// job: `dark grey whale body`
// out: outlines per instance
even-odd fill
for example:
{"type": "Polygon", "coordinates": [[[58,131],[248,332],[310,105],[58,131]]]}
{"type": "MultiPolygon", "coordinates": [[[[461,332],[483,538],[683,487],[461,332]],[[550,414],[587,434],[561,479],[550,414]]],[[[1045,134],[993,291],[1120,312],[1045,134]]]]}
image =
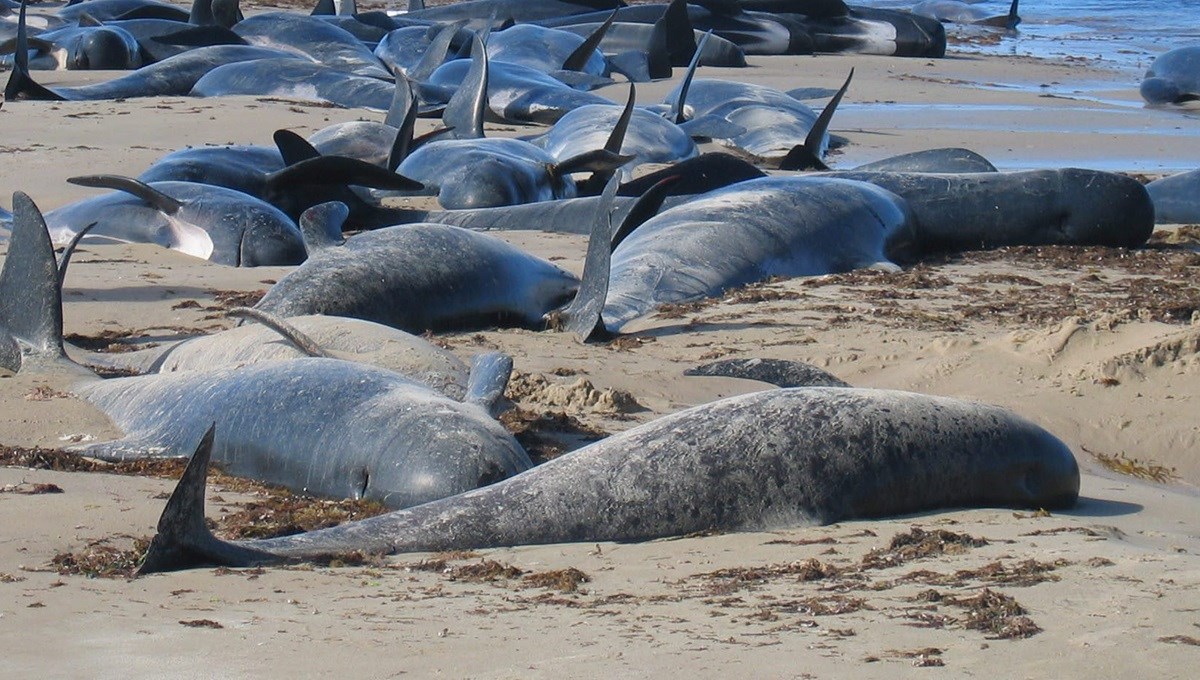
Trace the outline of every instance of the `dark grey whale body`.
{"type": "Polygon", "coordinates": [[[769,177],[742,182],[701,196],[663,212],[645,222],[613,250],[608,292],[602,319],[610,332],[666,303],[681,302],[715,295],[729,288],[777,276],[821,275],[870,266],[899,269],[889,261],[888,252],[902,251],[911,238],[911,217],[903,200],[891,193],[869,184],[821,177],[769,177]]]}
{"type": "Polygon", "coordinates": [[[1023,245],[1098,245],[1114,247],[1137,247],[1144,243],[1153,230],[1154,206],[1145,188],[1135,179],[1115,173],[1073,168],[1011,172],[943,173],[862,172],[852,171],[829,172],[824,175],[874,183],[904,198],[913,213],[917,252],[936,252],[1023,245]]]}
{"type": "Polygon", "coordinates": [[[413,224],[376,230],[353,236],[342,246],[323,249],[310,256],[307,262],[278,281],[259,302],[256,308],[285,317],[303,314],[326,314],[366,319],[414,333],[500,324],[528,326],[540,326],[544,315],[571,300],[579,283],[574,276],[545,261],[525,253],[492,236],[444,225],[413,224]]]}
{"type": "Polygon", "coordinates": [[[1160,55],[1154,60],[1146,73],[1140,86],[1140,93],[1144,100],[1153,105],[1172,104],[1183,104],[1194,101],[1200,100],[1200,45],[1192,45],[1173,49],[1160,55]]]}
{"type": "Polygon", "coordinates": [[[1049,432],[1000,408],[951,399],[900,392],[846,388],[799,388],[767,391],[722,400],[667,416],[583,448],[492,486],[420,506],[315,532],[267,540],[227,543],[215,540],[203,524],[203,444],[165,509],[141,573],[217,563],[238,566],[318,558],[347,552],[394,553],[570,542],[639,541],[709,530],[763,530],[966,506],[1056,508],[1073,506],[1079,491],[1079,469],[1069,449],[1049,432]]]}

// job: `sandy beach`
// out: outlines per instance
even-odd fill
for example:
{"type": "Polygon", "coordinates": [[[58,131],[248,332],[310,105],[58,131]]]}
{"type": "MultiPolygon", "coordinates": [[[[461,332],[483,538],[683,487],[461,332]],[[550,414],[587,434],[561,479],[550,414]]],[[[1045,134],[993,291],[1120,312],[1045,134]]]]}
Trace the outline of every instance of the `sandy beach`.
{"type": "MultiPolygon", "coordinates": [[[[1195,226],[1164,226],[1145,249],[1017,248],[936,258],[896,274],[866,272],[764,283],[710,301],[673,307],[637,322],[617,341],[586,346],[549,331],[501,330],[439,336],[460,357],[495,348],[513,355],[517,376],[509,394],[523,416],[508,420],[546,455],[684,408],[765,386],[732,379],[683,377],[684,369],[714,358],[771,357],[808,361],[857,386],[902,389],[1000,404],[1048,429],[1069,444],[1084,471],[1080,503],[1071,511],[966,510],[771,532],[696,536],[638,544],[549,545],[440,555],[403,555],[359,565],[240,570],[200,569],[128,580],[59,572],[55,556],[120,549],[152,534],[172,478],[0,466],[0,644],[4,676],[19,677],[453,677],[491,678],[658,677],[683,670],[692,677],[886,678],[941,674],[1000,678],[1193,677],[1200,658],[1200,233],[1195,226]]],[[[701,75],[790,87],[836,87],[854,67],[854,83],[832,127],[850,142],[828,159],[838,169],[925,147],[966,146],[1006,169],[1077,166],[1155,176],[1193,168],[1200,155],[1200,119],[1191,111],[1145,109],[1136,91],[1140,75],[1089,61],[955,56],[937,60],[825,55],[752,59],[750,69],[705,69],[701,75]]],[[[307,135],[329,123],[381,115],[280,99],[170,97],[97,102],[6,102],[0,111],[3,205],[14,190],[25,190],[45,211],[97,192],[64,180],[87,172],[136,175],[169,150],[205,144],[266,143],[278,127],[307,135]]],[[[232,269],[147,245],[84,245],[72,263],[63,294],[67,338],[96,347],[160,342],[232,326],[220,310],[265,291],[287,268],[232,269]]],[[[0,376],[0,445],[53,448],[119,434],[103,415],[70,396],[67,376],[0,376]]],[[[578,273],[585,239],[530,231],[498,235],[578,273]]],[[[209,518],[235,514],[263,492],[210,485],[209,518]]],[[[112,74],[45,72],[44,84],[92,81],[112,74]]],[[[638,86],[639,101],[660,101],[672,81],[638,86]]],[[[492,125],[488,134],[527,134],[534,130],[492,125]]],[[[622,101],[627,89],[619,84],[600,93],[622,101]]]]}

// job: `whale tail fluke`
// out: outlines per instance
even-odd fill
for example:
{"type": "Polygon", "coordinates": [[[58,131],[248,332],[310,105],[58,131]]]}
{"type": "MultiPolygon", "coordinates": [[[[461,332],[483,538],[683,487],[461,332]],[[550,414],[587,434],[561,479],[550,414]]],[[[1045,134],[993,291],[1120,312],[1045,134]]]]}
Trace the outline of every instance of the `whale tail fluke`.
{"type": "Polygon", "coordinates": [[[283,558],[221,541],[212,535],[205,522],[204,507],[206,480],[215,434],[215,423],[206,431],[164,509],[157,526],[157,532],[151,542],[137,575],[176,570],[205,565],[240,567],[282,562],[283,558]]]}

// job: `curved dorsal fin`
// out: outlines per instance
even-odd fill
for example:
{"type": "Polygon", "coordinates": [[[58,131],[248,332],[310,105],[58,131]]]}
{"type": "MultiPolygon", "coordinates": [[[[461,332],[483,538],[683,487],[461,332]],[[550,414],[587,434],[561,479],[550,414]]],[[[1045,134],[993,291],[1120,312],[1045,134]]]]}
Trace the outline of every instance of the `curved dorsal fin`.
{"type": "Polygon", "coordinates": [[[443,112],[443,122],[446,127],[453,128],[451,134],[454,139],[476,139],[484,137],[483,120],[488,104],[487,90],[488,86],[488,60],[484,43],[477,34],[472,37],[471,64],[469,71],[443,112]]]}
{"type": "Polygon", "coordinates": [[[581,71],[598,48],[608,30],[617,16],[618,10],[614,9],[607,19],[581,43],[581,45],[568,56],[561,66],[562,70],[575,71],[581,71]]]}
{"type": "Polygon", "coordinates": [[[669,192],[670,188],[682,180],[682,175],[673,175],[661,179],[640,196],[627,213],[616,231],[612,234],[610,247],[613,251],[634,231],[649,219],[657,214],[669,192]]]}
{"type": "Polygon", "coordinates": [[[780,164],[779,169],[784,170],[829,170],[828,166],[821,160],[822,150],[822,144],[837,107],[847,90],[854,75],[854,69],[852,68],[845,82],[824,108],[813,124],[803,144],[798,145],[791,150],[780,164]]]}
{"type": "Polygon", "coordinates": [[[337,200],[310,207],[300,215],[299,225],[307,253],[311,256],[321,250],[341,246],[345,241],[341,231],[349,215],[349,207],[337,200]]]}
{"type": "Polygon", "coordinates": [[[3,266],[0,270],[0,329],[25,345],[36,355],[58,357],[63,355],[62,301],[58,267],[48,229],[39,209],[28,195],[20,191],[13,193],[13,215],[12,232],[3,266]]]}
{"type": "Polygon", "coordinates": [[[286,129],[278,129],[273,134],[273,140],[280,153],[285,166],[289,166],[321,156],[320,152],[305,139],[296,133],[286,129]]]}
{"type": "Polygon", "coordinates": [[[684,110],[687,95],[705,45],[712,34],[711,30],[705,33],[697,47],[683,79],[680,84],[678,95],[672,105],[667,119],[678,125],[685,121],[684,110]]]}
{"type": "Polygon", "coordinates": [[[22,94],[31,99],[41,100],[62,101],[64,97],[35,82],[30,75],[28,58],[29,46],[29,39],[26,21],[26,8],[27,0],[22,0],[19,11],[14,64],[4,91],[4,99],[8,101],[16,101],[22,94]]]}
{"type": "Polygon", "coordinates": [[[589,239],[585,262],[578,290],[572,302],[564,309],[551,315],[550,322],[559,329],[572,332],[580,343],[603,336],[607,334],[601,317],[609,285],[611,257],[612,210],[619,182],[615,176],[605,188],[595,214],[589,239]]]}

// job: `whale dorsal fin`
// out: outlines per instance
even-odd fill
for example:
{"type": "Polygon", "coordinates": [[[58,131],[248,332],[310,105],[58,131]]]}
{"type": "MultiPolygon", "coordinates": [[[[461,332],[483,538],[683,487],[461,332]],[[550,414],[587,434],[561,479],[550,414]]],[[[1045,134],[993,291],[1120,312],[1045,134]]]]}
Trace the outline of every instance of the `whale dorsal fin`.
{"type": "Polygon", "coordinates": [[[476,35],[472,37],[471,65],[465,78],[447,105],[443,114],[443,122],[446,127],[453,128],[452,137],[456,139],[476,139],[484,137],[483,120],[488,104],[487,90],[488,86],[488,59],[483,41],[476,35]]]}
{"type": "Polygon", "coordinates": [[[331,201],[308,208],[300,216],[299,225],[308,256],[325,249],[341,246],[345,241],[341,231],[349,215],[349,209],[343,202],[331,201]]]}
{"type": "Polygon", "coordinates": [[[100,222],[92,222],[81,229],[75,234],[64,248],[57,261],[58,275],[60,289],[64,285],[66,273],[73,255],[77,249],[79,244],[82,240],[100,222]]]}
{"type": "Polygon", "coordinates": [[[14,192],[13,197],[13,226],[7,253],[0,274],[0,331],[23,344],[34,354],[51,357],[63,357],[63,331],[61,290],[58,267],[49,233],[41,213],[31,198],[23,192],[14,192]]]}
{"type": "Polygon", "coordinates": [[[627,213],[619,226],[611,236],[610,248],[614,250],[635,230],[649,219],[657,214],[669,192],[670,188],[683,179],[681,175],[673,175],[661,179],[641,195],[627,213]]]}
{"type": "Polygon", "coordinates": [[[280,153],[285,166],[289,166],[321,156],[320,152],[305,139],[296,133],[285,129],[278,129],[273,134],[273,140],[280,153]]]}
{"type": "Polygon", "coordinates": [[[164,214],[173,215],[183,206],[183,202],[169,196],[146,183],[134,178],[109,174],[99,174],[72,177],[66,180],[70,183],[81,186],[112,189],[126,192],[144,201],[164,214]]]}
{"type": "Polygon", "coordinates": [[[605,35],[617,16],[618,10],[614,9],[607,19],[580,44],[564,61],[561,68],[568,71],[581,71],[598,48],[605,35]]]}
{"type": "Polygon", "coordinates": [[[678,125],[685,122],[684,109],[688,92],[698,66],[703,49],[712,33],[711,31],[705,33],[697,47],[683,79],[680,84],[678,95],[672,105],[667,119],[678,125]]]}
{"type": "Polygon", "coordinates": [[[779,170],[829,170],[828,166],[821,160],[822,151],[821,147],[835,111],[847,90],[854,75],[854,69],[852,68],[845,82],[824,108],[813,124],[804,142],[791,150],[780,163],[779,170]]]}
{"type": "Polygon", "coordinates": [[[551,315],[550,322],[559,329],[571,332],[580,343],[603,337],[606,333],[602,318],[602,312],[608,291],[611,262],[612,210],[619,182],[615,176],[604,189],[595,214],[579,288],[574,299],[566,308],[551,315]]]}
{"type": "Polygon", "coordinates": [[[19,11],[14,64],[4,91],[4,100],[13,101],[24,95],[29,99],[41,100],[62,101],[64,97],[35,82],[30,75],[28,58],[29,46],[29,39],[26,21],[26,8],[27,0],[23,0],[19,11]]]}

